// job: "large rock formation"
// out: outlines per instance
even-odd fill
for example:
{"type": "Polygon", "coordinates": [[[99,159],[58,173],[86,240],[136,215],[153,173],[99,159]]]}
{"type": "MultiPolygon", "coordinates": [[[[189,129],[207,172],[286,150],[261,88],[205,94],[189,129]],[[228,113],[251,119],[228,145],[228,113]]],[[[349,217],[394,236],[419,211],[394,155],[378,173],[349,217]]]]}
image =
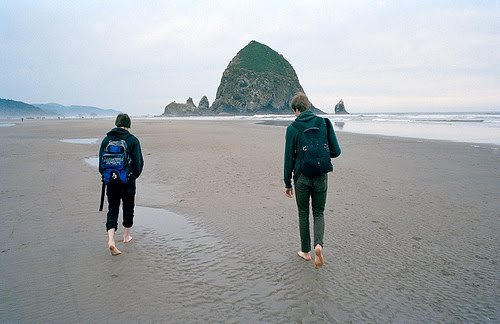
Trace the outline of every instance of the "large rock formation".
{"type": "Polygon", "coordinates": [[[350,114],[346,111],[343,100],[341,99],[335,106],[335,114],[350,114]]]}
{"type": "MultiPolygon", "coordinates": [[[[284,57],[269,47],[256,41],[252,41],[237,53],[223,73],[221,81],[217,91],[215,100],[210,108],[210,112],[214,114],[242,114],[246,115],[261,114],[291,114],[290,102],[295,93],[304,91],[292,66],[284,57]]],[[[317,112],[322,112],[312,107],[317,112]]]]}
{"type": "Polygon", "coordinates": [[[165,107],[163,115],[168,116],[166,115],[170,116],[175,115],[173,116],[182,115],[193,115],[198,114],[198,110],[196,106],[194,105],[193,100],[190,96],[186,102],[187,103],[180,103],[172,102],[165,107]]]}

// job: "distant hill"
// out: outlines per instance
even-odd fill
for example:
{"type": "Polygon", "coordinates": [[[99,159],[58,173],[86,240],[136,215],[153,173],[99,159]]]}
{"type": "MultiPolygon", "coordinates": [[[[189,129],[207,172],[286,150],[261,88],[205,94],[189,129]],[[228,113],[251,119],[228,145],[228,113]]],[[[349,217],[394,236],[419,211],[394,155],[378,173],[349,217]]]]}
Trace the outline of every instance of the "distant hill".
{"type": "Polygon", "coordinates": [[[66,106],[55,103],[48,103],[46,104],[33,104],[33,106],[37,107],[43,110],[54,114],[58,116],[65,117],[108,117],[115,116],[121,112],[111,109],[103,109],[95,107],[89,106],[82,106],[76,105],[66,106]]]}
{"type": "Polygon", "coordinates": [[[80,105],[64,106],[56,103],[38,104],[29,104],[24,102],[7,99],[0,99],[0,118],[20,118],[22,117],[27,118],[34,117],[32,118],[43,117],[69,117],[67,118],[76,117],[108,117],[115,116],[121,112],[111,109],[105,109],[89,106],[78,106],[80,105]]]}
{"type": "Polygon", "coordinates": [[[6,99],[0,99],[0,118],[10,118],[33,117],[37,117],[56,116],[52,112],[48,112],[40,108],[23,102],[6,99]]]}

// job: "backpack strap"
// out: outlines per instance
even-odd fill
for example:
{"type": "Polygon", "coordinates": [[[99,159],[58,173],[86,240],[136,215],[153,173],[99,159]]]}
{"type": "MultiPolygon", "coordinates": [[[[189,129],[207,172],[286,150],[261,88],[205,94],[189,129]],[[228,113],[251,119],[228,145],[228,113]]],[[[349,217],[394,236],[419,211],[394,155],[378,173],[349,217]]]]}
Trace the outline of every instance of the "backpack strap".
{"type": "Polygon", "coordinates": [[[295,121],[290,124],[300,132],[302,132],[306,129],[305,128],[302,123],[297,122],[299,121],[295,121]]]}
{"type": "Polygon", "coordinates": [[[291,125],[296,129],[298,130],[297,137],[297,141],[295,146],[294,149],[293,159],[295,160],[297,158],[299,150],[298,147],[300,138],[305,130],[307,129],[304,125],[304,124],[295,120],[291,125]]]}
{"type": "Polygon", "coordinates": [[[331,122],[329,118],[324,118],[327,129],[327,133],[328,141],[329,141],[330,134],[330,130],[332,126],[331,122]]]}
{"type": "MultiPolygon", "coordinates": [[[[131,155],[130,147],[129,146],[129,142],[128,144],[127,140],[131,135],[132,134],[128,133],[124,135],[123,138],[119,138],[122,139],[125,141],[126,149],[127,160],[126,164],[129,168],[130,169],[131,159],[130,155],[131,155]]],[[[130,170],[128,171],[130,172],[130,170]]]]}
{"type": "Polygon", "coordinates": [[[326,126],[327,130],[327,136],[328,144],[330,148],[331,151],[331,146],[332,146],[330,142],[330,132],[332,131],[330,131],[332,127],[333,127],[329,118],[323,118],[325,121],[326,126]]]}

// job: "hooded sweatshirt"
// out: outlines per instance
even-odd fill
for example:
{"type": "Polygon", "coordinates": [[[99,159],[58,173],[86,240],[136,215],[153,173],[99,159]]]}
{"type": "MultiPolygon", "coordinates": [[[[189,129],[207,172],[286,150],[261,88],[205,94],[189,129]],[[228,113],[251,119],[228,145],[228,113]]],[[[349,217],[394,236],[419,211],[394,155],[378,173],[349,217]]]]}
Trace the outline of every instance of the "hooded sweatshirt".
{"type": "MultiPolygon", "coordinates": [[[[295,154],[298,143],[299,130],[290,124],[286,131],[285,142],[284,165],[284,180],[286,188],[292,188],[292,171],[294,181],[296,181],[301,173],[300,167],[301,163],[300,158],[295,154]]],[[[304,124],[305,127],[314,127],[316,118],[320,118],[310,111],[306,110],[299,115],[295,120],[296,121],[304,124]]],[[[336,158],[342,153],[333,128],[328,122],[326,126],[330,125],[330,131],[329,142],[331,150],[331,157],[336,158]]]]}
{"type": "Polygon", "coordinates": [[[103,140],[100,147],[99,156],[99,171],[102,175],[104,171],[101,168],[101,157],[103,152],[108,144],[110,140],[121,139],[125,140],[127,144],[127,153],[131,160],[130,167],[130,179],[134,180],[139,177],[142,172],[144,163],[142,152],[139,140],[127,130],[122,128],[117,127],[108,132],[106,137],[103,140]]]}

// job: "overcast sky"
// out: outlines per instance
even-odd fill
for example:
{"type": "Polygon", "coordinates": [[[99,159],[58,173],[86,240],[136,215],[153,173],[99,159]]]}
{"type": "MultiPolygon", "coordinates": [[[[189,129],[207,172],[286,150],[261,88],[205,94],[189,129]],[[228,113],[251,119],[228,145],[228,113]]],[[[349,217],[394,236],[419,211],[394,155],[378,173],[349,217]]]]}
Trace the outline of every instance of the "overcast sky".
{"type": "Polygon", "coordinates": [[[500,111],[500,1],[403,1],[320,1],[241,1],[237,0],[219,1],[89,1],[0,0],[0,97],[32,103],[56,102],[65,105],[85,105],[116,109],[133,114],[162,114],[165,106],[172,101],[183,102],[191,96],[196,105],[204,94],[213,103],[224,69],[237,52],[252,40],[265,44],[284,56],[294,68],[302,86],[314,105],[329,112],[341,98],[345,101],[347,110],[353,112],[464,111],[500,111]]]}

